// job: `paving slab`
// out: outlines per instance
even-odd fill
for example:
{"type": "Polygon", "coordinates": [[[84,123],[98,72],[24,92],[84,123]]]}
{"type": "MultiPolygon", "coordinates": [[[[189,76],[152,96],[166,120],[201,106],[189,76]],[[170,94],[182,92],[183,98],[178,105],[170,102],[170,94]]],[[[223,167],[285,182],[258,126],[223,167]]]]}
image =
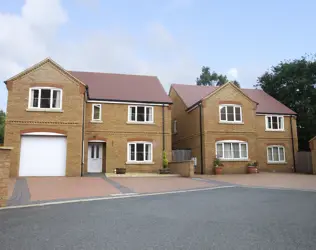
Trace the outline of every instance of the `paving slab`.
{"type": "Polygon", "coordinates": [[[20,177],[18,178],[17,178],[14,184],[14,189],[12,194],[10,198],[8,199],[7,204],[9,206],[22,205],[31,203],[30,202],[30,194],[26,178],[20,177]]]}
{"type": "Polygon", "coordinates": [[[116,194],[120,193],[120,191],[102,178],[96,177],[32,177],[27,179],[28,187],[31,195],[30,200],[32,201],[56,200],[71,199],[91,197],[96,197],[107,196],[112,194],[116,194]]]}
{"type": "Polygon", "coordinates": [[[13,192],[16,181],[16,179],[14,178],[10,178],[8,181],[8,196],[9,198],[12,197],[13,192]]]}
{"type": "Polygon", "coordinates": [[[245,174],[223,175],[199,175],[194,177],[210,180],[240,185],[254,187],[279,188],[293,189],[316,190],[316,175],[311,175],[291,173],[268,173],[262,172],[257,174],[245,174]]]}
{"type": "Polygon", "coordinates": [[[192,189],[212,187],[217,186],[216,184],[202,181],[194,180],[189,178],[179,177],[163,177],[157,178],[159,177],[128,177],[124,178],[116,177],[108,178],[115,182],[134,191],[138,193],[149,193],[164,192],[181,190],[192,189]]]}

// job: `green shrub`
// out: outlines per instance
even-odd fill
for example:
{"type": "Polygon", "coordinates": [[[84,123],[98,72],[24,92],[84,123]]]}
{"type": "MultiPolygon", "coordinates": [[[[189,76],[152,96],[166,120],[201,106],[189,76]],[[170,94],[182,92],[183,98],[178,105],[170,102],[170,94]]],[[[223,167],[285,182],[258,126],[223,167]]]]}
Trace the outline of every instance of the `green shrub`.
{"type": "Polygon", "coordinates": [[[163,168],[167,168],[168,166],[168,162],[169,164],[167,157],[166,153],[167,152],[163,151],[163,168]]]}

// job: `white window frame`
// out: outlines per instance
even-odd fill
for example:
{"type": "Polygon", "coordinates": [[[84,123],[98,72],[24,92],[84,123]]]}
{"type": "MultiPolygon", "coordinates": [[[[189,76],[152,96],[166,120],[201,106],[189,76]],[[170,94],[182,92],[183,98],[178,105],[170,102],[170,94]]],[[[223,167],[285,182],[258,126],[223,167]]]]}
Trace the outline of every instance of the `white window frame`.
{"type": "Polygon", "coordinates": [[[236,123],[238,124],[243,123],[242,107],[241,105],[233,104],[223,104],[219,105],[219,119],[220,123],[231,123],[236,124],[236,123]],[[227,107],[233,107],[234,113],[234,121],[228,121],[228,118],[227,107]],[[241,120],[239,121],[236,120],[236,110],[235,112],[236,107],[240,108],[240,116],[241,120]],[[222,120],[221,113],[221,109],[224,108],[225,106],[226,114],[226,120],[222,120]]]}
{"type": "Polygon", "coordinates": [[[176,134],[177,132],[177,120],[174,120],[173,123],[173,133],[176,134]]]}
{"type": "Polygon", "coordinates": [[[39,110],[62,110],[63,94],[63,90],[59,88],[51,87],[33,87],[29,89],[29,96],[28,105],[28,109],[39,110]],[[51,90],[50,93],[50,108],[42,108],[40,107],[41,99],[41,90],[51,90]],[[54,108],[52,107],[53,99],[53,90],[61,91],[60,92],[60,107],[58,108],[54,108]],[[38,107],[35,107],[31,106],[32,102],[33,102],[32,97],[32,91],[35,91],[33,90],[37,90],[39,91],[38,102],[38,107]]]}
{"type": "Polygon", "coordinates": [[[153,161],[153,144],[152,142],[144,141],[132,141],[127,143],[127,163],[152,163],[153,161]],[[143,161],[137,161],[137,149],[136,144],[144,144],[144,154],[143,161]],[[150,145],[151,150],[150,154],[151,158],[150,160],[145,160],[146,148],[146,144],[150,145]],[[135,158],[133,161],[131,158],[130,145],[133,144],[135,145],[135,158]]]}
{"type": "Polygon", "coordinates": [[[92,104],[92,121],[102,121],[102,104],[92,104]],[[94,118],[94,108],[95,106],[99,106],[100,108],[99,118],[97,119],[94,118]]]}
{"type": "MultiPolygon", "coordinates": [[[[234,140],[224,140],[220,141],[217,141],[215,144],[216,157],[217,157],[223,161],[247,161],[249,156],[248,147],[248,143],[244,141],[234,140]],[[239,152],[240,158],[233,158],[235,157],[229,158],[224,158],[224,145],[226,143],[230,143],[230,144],[234,143],[238,143],[239,145],[239,152]],[[245,144],[246,146],[246,150],[247,156],[245,157],[241,157],[241,144],[245,144]],[[218,157],[217,146],[218,144],[222,144],[223,156],[223,157],[218,157]]],[[[233,148],[231,145],[231,151],[233,156],[233,148]]]]}
{"type": "Polygon", "coordinates": [[[277,163],[275,164],[282,163],[286,163],[286,160],[285,147],[281,145],[269,145],[267,148],[267,162],[270,163],[277,163]],[[273,158],[274,157],[273,155],[273,147],[277,147],[278,149],[278,156],[279,160],[277,161],[276,162],[273,158]],[[271,148],[272,149],[272,161],[269,160],[269,148],[271,148]],[[280,148],[284,149],[283,150],[283,160],[280,160],[280,148]]]}
{"type": "Polygon", "coordinates": [[[136,105],[129,105],[128,108],[128,122],[131,123],[145,123],[147,124],[154,123],[154,107],[152,106],[136,105]],[[145,117],[144,116],[145,120],[143,121],[137,121],[137,108],[139,107],[144,107],[145,117]],[[151,109],[152,111],[152,120],[150,121],[146,121],[146,111],[147,109],[151,109]],[[131,113],[132,115],[131,110],[133,108],[135,108],[135,119],[136,119],[135,121],[131,120],[131,113]]]}
{"type": "Polygon", "coordinates": [[[266,115],[265,118],[265,123],[266,131],[284,131],[284,116],[282,115],[266,115]],[[278,129],[273,129],[272,117],[277,117],[277,119],[278,129]],[[271,120],[271,128],[269,128],[268,123],[268,118],[272,119],[271,120]],[[279,118],[281,118],[281,126],[280,123],[279,118]]]}

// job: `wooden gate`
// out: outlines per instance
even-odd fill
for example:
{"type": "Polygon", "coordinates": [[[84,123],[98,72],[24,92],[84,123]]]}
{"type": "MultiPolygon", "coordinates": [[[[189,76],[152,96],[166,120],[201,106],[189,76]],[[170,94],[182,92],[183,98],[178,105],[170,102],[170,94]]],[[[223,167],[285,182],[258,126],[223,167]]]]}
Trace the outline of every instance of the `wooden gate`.
{"type": "Polygon", "coordinates": [[[296,157],[296,172],[299,173],[304,173],[311,174],[313,173],[312,162],[312,157],[311,152],[305,151],[299,151],[301,152],[297,152],[296,157]]]}

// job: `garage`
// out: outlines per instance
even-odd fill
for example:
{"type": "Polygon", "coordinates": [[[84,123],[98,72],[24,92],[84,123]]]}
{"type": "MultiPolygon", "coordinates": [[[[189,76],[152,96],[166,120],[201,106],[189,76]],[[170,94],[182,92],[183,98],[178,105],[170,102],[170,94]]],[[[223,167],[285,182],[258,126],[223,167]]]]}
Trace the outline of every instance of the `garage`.
{"type": "Polygon", "coordinates": [[[67,140],[65,136],[56,136],[26,135],[22,135],[21,138],[20,166],[19,171],[19,176],[65,176],[66,172],[66,158],[67,140]]]}

